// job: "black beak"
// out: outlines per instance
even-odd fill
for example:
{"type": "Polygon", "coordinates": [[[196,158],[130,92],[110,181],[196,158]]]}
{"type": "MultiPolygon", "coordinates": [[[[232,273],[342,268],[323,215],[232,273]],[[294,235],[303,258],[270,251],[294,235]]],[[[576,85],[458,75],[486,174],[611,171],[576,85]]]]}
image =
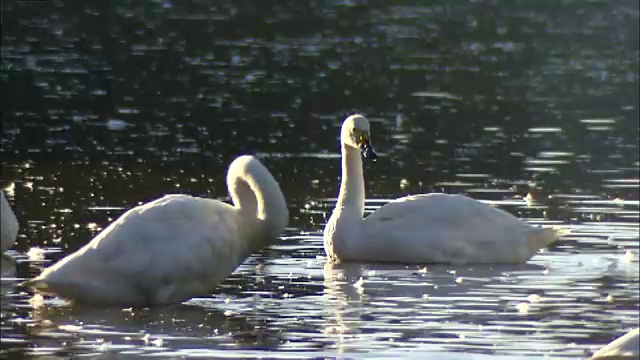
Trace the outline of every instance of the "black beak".
{"type": "Polygon", "coordinates": [[[365,159],[369,159],[374,161],[376,160],[378,156],[371,145],[369,139],[365,139],[361,141],[360,146],[361,151],[362,155],[365,159]]]}

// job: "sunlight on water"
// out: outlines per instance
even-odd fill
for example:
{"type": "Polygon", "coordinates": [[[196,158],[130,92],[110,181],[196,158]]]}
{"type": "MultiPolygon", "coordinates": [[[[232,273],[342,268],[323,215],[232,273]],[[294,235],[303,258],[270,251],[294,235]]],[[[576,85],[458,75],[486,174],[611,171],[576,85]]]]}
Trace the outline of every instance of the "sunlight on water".
{"type": "Polygon", "coordinates": [[[2,127],[2,181],[12,181],[6,191],[21,224],[18,243],[2,257],[0,328],[1,358],[136,358],[142,355],[171,359],[181,357],[221,358],[468,359],[579,359],[638,324],[640,273],[638,146],[637,3],[564,1],[561,7],[542,7],[530,2],[443,2],[424,5],[350,1],[304,2],[257,7],[250,3],[180,3],[162,0],[147,3],[85,4],[10,2],[3,4],[3,80],[11,90],[5,96],[2,127]],[[278,243],[251,256],[209,296],[194,298],[182,304],[157,308],[84,308],[22,288],[19,284],[85,244],[129,208],[168,193],[184,193],[229,201],[224,174],[231,159],[241,153],[257,154],[279,181],[289,204],[291,223],[278,243]],[[429,264],[330,264],[323,249],[322,230],[334,207],[340,181],[339,121],[352,112],[364,112],[371,121],[371,138],[380,159],[364,163],[368,215],[396,197],[429,192],[462,193],[513,214],[533,225],[558,227],[564,235],[525,264],[508,266],[460,266],[429,264]]]}
{"type": "MultiPolygon", "coordinates": [[[[577,345],[595,335],[602,327],[634,326],[634,308],[638,301],[638,248],[637,223],[594,223],[568,226],[570,230],[553,248],[538,255],[525,265],[487,266],[333,264],[325,262],[321,236],[317,233],[301,236],[292,233],[268,251],[269,255],[250,258],[212,297],[193,299],[181,306],[158,309],[71,309],[55,299],[32,298],[27,301],[18,293],[9,300],[17,315],[11,323],[26,325],[39,335],[33,340],[38,347],[26,353],[43,356],[57,353],[55,342],[70,342],[68,353],[94,352],[127,355],[237,357],[260,353],[260,348],[276,346],[279,350],[268,356],[297,358],[348,353],[359,359],[374,349],[378,357],[406,351],[441,355],[452,352],[494,354],[491,358],[517,353],[519,358],[546,356],[576,356],[586,351],[585,345],[577,345]],[[575,317],[580,317],[581,328],[574,328],[575,317]]],[[[520,202],[488,202],[506,208],[524,206],[520,202]]],[[[3,294],[15,287],[15,281],[3,280],[3,294]]],[[[368,205],[373,211],[385,201],[379,200],[368,205]]],[[[19,254],[13,254],[19,265],[24,260],[19,254]]],[[[17,338],[11,337],[11,342],[20,343],[17,338]]]]}

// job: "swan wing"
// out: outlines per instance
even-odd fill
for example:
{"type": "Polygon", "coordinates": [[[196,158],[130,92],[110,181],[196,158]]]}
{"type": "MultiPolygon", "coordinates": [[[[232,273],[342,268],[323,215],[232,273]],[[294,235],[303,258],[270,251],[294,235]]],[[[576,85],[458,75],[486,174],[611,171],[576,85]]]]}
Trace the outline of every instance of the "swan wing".
{"type": "Polygon", "coordinates": [[[48,285],[48,289],[64,297],[80,300],[136,304],[158,304],[185,300],[193,296],[207,294],[239,265],[242,242],[235,239],[241,234],[234,207],[215,200],[198,198],[185,195],[170,195],[129,210],[81,249],[43,272],[40,277],[48,285]]]}
{"type": "MultiPolygon", "coordinates": [[[[383,206],[364,219],[365,234],[361,248],[373,258],[385,258],[391,261],[471,263],[469,262],[522,262],[535,253],[540,248],[537,230],[514,216],[502,210],[461,195],[435,194],[428,194],[405,197],[395,200],[383,206]]],[[[545,236],[542,242],[548,241],[545,236]]]]}

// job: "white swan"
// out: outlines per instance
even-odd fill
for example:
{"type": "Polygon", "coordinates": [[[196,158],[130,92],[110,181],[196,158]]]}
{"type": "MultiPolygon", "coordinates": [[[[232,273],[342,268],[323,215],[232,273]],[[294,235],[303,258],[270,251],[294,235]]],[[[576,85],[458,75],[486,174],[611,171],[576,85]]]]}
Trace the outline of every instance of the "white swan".
{"type": "Polygon", "coordinates": [[[540,249],[555,241],[558,235],[554,229],[533,227],[502,210],[461,195],[433,194],[411,196],[398,199],[383,206],[363,220],[365,193],[361,153],[366,158],[377,157],[370,143],[370,126],[368,120],[360,115],[352,115],[344,121],[341,131],[342,179],[337,204],[324,230],[324,247],[329,258],[335,262],[346,261],[420,263],[523,263],[540,249]]]}
{"type": "Polygon", "coordinates": [[[43,292],[57,295],[73,302],[93,305],[146,306],[170,304],[185,301],[192,297],[208,295],[244,261],[251,253],[268,245],[288,224],[288,209],[279,185],[266,168],[253,156],[240,156],[229,166],[227,177],[227,185],[235,206],[217,200],[172,194],[129,210],[83,247],[42,272],[39,276],[24,283],[43,292]]]}
{"type": "Polygon", "coordinates": [[[14,244],[18,234],[19,224],[13,211],[5,196],[5,191],[0,189],[0,252],[3,253],[10,248],[14,244]]]}
{"type": "Polygon", "coordinates": [[[623,360],[621,359],[636,359],[640,358],[640,328],[636,328],[623,335],[602,348],[590,358],[594,360],[615,359],[623,360]]]}

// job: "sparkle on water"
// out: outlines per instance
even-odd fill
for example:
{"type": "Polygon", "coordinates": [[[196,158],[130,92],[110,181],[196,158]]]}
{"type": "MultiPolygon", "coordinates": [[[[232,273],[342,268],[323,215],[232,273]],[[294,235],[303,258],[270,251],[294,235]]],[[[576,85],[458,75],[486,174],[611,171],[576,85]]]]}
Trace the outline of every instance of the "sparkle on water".
{"type": "Polygon", "coordinates": [[[383,358],[498,359],[582,358],[638,324],[639,291],[638,27],[638,3],[566,0],[561,7],[537,6],[538,2],[440,2],[431,6],[367,1],[295,2],[259,7],[257,2],[195,2],[118,3],[8,2],[3,5],[3,79],[12,90],[3,96],[2,175],[14,180],[7,193],[22,225],[17,245],[2,257],[0,357],[40,356],[48,358],[101,355],[114,359],[139,356],[226,358],[383,358]],[[17,285],[81,246],[129,208],[173,191],[228,200],[224,178],[227,164],[240,153],[258,154],[280,182],[290,205],[291,225],[280,242],[248,258],[213,294],[180,305],[148,309],[73,308],[58,298],[37,295],[17,285]],[[354,110],[371,118],[373,143],[382,157],[366,166],[367,214],[397,196],[433,191],[465,194],[515,214],[534,225],[561,225],[566,232],[559,241],[520,266],[451,266],[431,264],[329,264],[322,248],[321,231],[335,203],[340,167],[337,137],[341,119],[354,110]]]}

